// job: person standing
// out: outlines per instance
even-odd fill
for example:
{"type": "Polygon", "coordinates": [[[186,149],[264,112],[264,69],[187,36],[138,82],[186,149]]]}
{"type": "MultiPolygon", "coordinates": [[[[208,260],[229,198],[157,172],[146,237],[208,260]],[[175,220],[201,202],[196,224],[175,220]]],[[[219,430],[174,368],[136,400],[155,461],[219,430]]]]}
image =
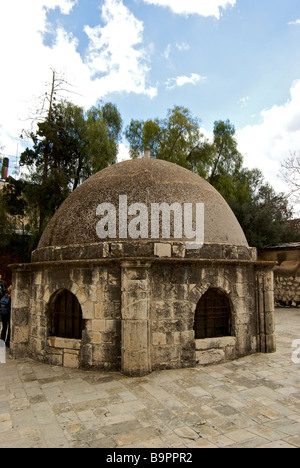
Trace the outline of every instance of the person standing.
{"type": "Polygon", "coordinates": [[[10,345],[10,326],[11,304],[11,300],[10,296],[7,291],[2,297],[0,300],[0,327],[1,333],[0,338],[6,345],[8,348],[10,345]]]}
{"type": "Polygon", "coordinates": [[[2,275],[0,273],[0,299],[5,295],[7,291],[7,287],[6,282],[2,279],[2,275]]]}

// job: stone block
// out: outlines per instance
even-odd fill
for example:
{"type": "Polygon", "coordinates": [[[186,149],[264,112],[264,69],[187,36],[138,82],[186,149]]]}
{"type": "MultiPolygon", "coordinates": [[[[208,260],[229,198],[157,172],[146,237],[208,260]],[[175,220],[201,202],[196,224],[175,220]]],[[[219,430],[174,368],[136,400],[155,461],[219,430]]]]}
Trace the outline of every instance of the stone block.
{"type": "Polygon", "coordinates": [[[81,341],[82,340],[57,337],[49,337],[47,341],[49,346],[55,348],[65,349],[74,350],[79,350],[81,346],[81,341]]]}
{"type": "Polygon", "coordinates": [[[185,330],[187,331],[182,331],[181,334],[182,343],[185,343],[194,342],[194,330],[185,330]]]}
{"type": "Polygon", "coordinates": [[[172,304],[166,301],[158,301],[160,302],[155,302],[155,311],[153,316],[151,317],[154,319],[171,319],[173,316],[173,308],[172,304]]]}
{"type": "Polygon", "coordinates": [[[63,353],[59,354],[60,353],[47,353],[46,360],[48,363],[54,366],[63,366],[63,353]]]}
{"type": "Polygon", "coordinates": [[[19,308],[22,309],[28,305],[30,301],[29,298],[29,293],[25,291],[18,291],[18,294],[14,294],[13,296],[12,303],[13,307],[17,309],[19,308]]]}
{"type": "Polygon", "coordinates": [[[118,326],[119,321],[115,320],[106,320],[105,323],[105,330],[106,332],[110,332],[114,333],[117,332],[119,327],[118,326]]]}
{"type": "Polygon", "coordinates": [[[152,344],[155,346],[159,346],[168,344],[167,343],[166,334],[164,333],[153,333],[152,336],[152,344]]]}
{"type": "Polygon", "coordinates": [[[123,244],[119,243],[112,243],[111,246],[111,256],[116,257],[122,257],[123,255],[123,244]]]}
{"type": "Polygon", "coordinates": [[[223,349],[211,349],[213,350],[201,351],[196,351],[196,363],[199,365],[207,365],[218,364],[225,361],[226,358],[223,349]]]}
{"type": "Polygon", "coordinates": [[[149,348],[149,325],[148,321],[142,320],[122,320],[122,349],[132,351],[141,351],[149,348]]]}
{"type": "Polygon", "coordinates": [[[63,365],[64,367],[73,368],[77,369],[79,365],[78,358],[78,353],[75,353],[65,352],[63,356],[63,365]]]}
{"type": "Polygon", "coordinates": [[[29,335],[29,327],[27,326],[20,326],[22,327],[15,326],[13,329],[13,340],[14,342],[19,344],[24,343],[28,343],[29,335]]]}
{"type": "Polygon", "coordinates": [[[83,318],[86,319],[94,319],[95,315],[95,312],[94,303],[90,301],[88,301],[83,305],[82,310],[83,318]]]}
{"type": "Polygon", "coordinates": [[[154,255],[161,258],[164,257],[171,257],[172,255],[172,248],[171,244],[163,243],[155,243],[154,246],[154,255]]]}
{"type": "Polygon", "coordinates": [[[104,307],[105,307],[104,303],[97,303],[99,304],[95,304],[95,319],[104,318],[104,307]]]}
{"type": "Polygon", "coordinates": [[[99,320],[93,320],[92,323],[92,329],[93,331],[104,332],[106,328],[106,320],[102,319],[97,319],[99,320]]]}
{"type": "Polygon", "coordinates": [[[271,312],[267,312],[265,315],[265,328],[266,334],[273,334],[275,330],[275,325],[274,314],[271,312]]]}
{"type": "Polygon", "coordinates": [[[266,335],[266,352],[268,353],[272,353],[276,352],[276,338],[274,334],[270,335],[266,335]]]}
{"type": "Polygon", "coordinates": [[[87,295],[84,289],[83,288],[79,290],[78,291],[76,295],[78,300],[81,305],[85,303],[87,300],[87,295]]]}
{"type": "Polygon", "coordinates": [[[122,356],[122,370],[125,375],[134,376],[143,376],[148,374],[152,370],[151,361],[150,362],[148,351],[138,351],[140,352],[133,351],[131,352],[126,349],[122,356]]]}
{"type": "Polygon", "coordinates": [[[43,276],[41,272],[37,272],[35,275],[34,280],[33,279],[34,284],[39,285],[43,284],[43,276]]]}
{"type": "Polygon", "coordinates": [[[144,299],[146,300],[139,300],[136,302],[131,301],[128,303],[124,302],[123,306],[122,307],[122,318],[125,320],[145,320],[148,318],[149,312],[149,303],[148,299],[144,299]]]}
{"type": "Polygon", "coordinates": [[[235,318],[235,324],[237,327],[242,326],[244,326],[250,323],[252,318],[252,316],[249,312],[247,313],[238,313],[236,317],[235,318]]]}
{"type": "Polygon", "coordinates": [[[236,357],[236,347],[234,346],[228,346],[224,349],[226,361],[230,361],[235,359],[236,357]]]}
{"type": "Polygon", "coordinates": [[[103,245],[103,258],[105,258],[109,257],[110,253],[110,247],[108,243],[106,242],[104,242],[103,245]]]}
{"type": "Polygon", "coordinates": [[[174,332],[173,337],[174,335],[174,343],[175,345],[179,345],[183,342],[182,333],[180,332],[174,332]]]}
{"type": "Polygon", "coordinates": [[[99,332],[93,332],[91,335],[91,339],[92,343],[99,344],[101,343],[101,333],[99,332]]]}
{"type": "Polygon", "coordinates": [[[213,338],[199,339],[195,340],[195,346],[197,351],[212,349],[222,349],[228,347],[235,347],[236,343],[236,338],[234,337],[229,336],[227,337],[219,337],[213,338]]]}
{"type": "Polygon", "coordinates": [[[174,257],[181,258],[185,258],[186,248],[185,244],[174,244],[172,247],[172,252],[174,257]]]}

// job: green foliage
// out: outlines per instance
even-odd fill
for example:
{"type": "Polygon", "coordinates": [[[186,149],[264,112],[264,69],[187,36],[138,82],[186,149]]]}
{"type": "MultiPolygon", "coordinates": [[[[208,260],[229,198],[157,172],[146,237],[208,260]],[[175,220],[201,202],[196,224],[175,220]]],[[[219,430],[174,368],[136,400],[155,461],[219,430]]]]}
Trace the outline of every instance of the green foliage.
{"type": "Polygon", "coordinates": [[[64,101],[57,104],[53,104],[47,118],[38,124],[37,132],[30,135],[33,143],[32,148],[28,148],[21,154],[20,165],[25,166],[30,170],[30,176],[24,189],[23,194],[27,204],[27,212],[30,213],[32,230],[38,229],[41,233],[49,220],[71,191],[75,190],[79,184],[103,168],[116,162],[118,147],[122,124],[122,119],[116,107],[110,103],[93,107],[85,113],[83,109],[69,102],[64,101]]]}
{"type": "Polygon", "coordinates": [[[14,225],[7,212],[3,197],[3,192],[0,191],[0,250],[5,249],[8,245],[8,239],[11,232],[13,232],[14,226],[14,225]]]}
{"type": "Polygon", "coordinates": [[[287,198],[282,194],[276,194],[270,185],[266,183],[260,170],[256,169],[250,170],[243,167],[243,157],[238,150],[238,146],[235,136],[235,128],[229,120],[225,121],[219,120],[214,123],[213,138],[211,142],[204,138],[200,131],[199,120],[192,117],[188,109],[178,106],[168,111],[168,115],[164,120],[132,121],[125,133],[130,145],[130,152],[132,157],[142,157],[145,148],[149,147],[154,157],[171,161],[189,169],[203,177],[216,188],[229,204],[237,217],[245,233],[250,245],[260,248],[293,240],[294,236],[287,227],[287,222],[292,215],[287,198]]]}
{"type": "Polygon", "coordinates": [[[109,103],[103,106],[93,107],[85,113],[83,109],[69,102],[62,102],[52,106],[51,118],[39,123],[36,134],[31,133],[31,138],[33,142],[33,148],[22,153],[20,161],[21,165],[34,168],[36,178],[41,177],[45,180],[49,175],[55,174],[53,178],[58,179],[56,172],[60,174],[60,183],[72,190],[80,183],[94,173],[111,164],[115,163],[118,150],[117,144],[119,140],[122,124],[121,116],[115,106],[109,103]]]}
{"type": "Polygon", "coordinates": [[[150,149],[152,157],[169,161],[190,169],[191,165],[189,159],[199,143],[200,132],[198,119],[193,118],[189,110],[183,107],[175,106],[173,109],[169,110],[166,119],[161,119],[149,120],[145,122],[143,121],[132,120],[130,124],[125,131],[125,135],[130,144],[130,153],[132,158],[136,158],[142,156],[146,148],[150,149]]]}
{"type": "Polygon", "coordinates": [[[288,226],[288,222],[292,216],[292,211],[289,206],[287,197],[283,194],[276,194],[274,190],[269,184],[265,182],[261,172],[258,178],[259,171],[255,170],[253,174],[249,170],[249,184],[248,188],[250,197],[244,200],[232,199],[230,204],[246,235],[249,245],[261,249],[265,247],[274,246],[284,243],[292,242],[296,240],[296,235],[288,226]]]}
{"type": "Polygon", "coordinates": [[[85,123],[85,131],[83,140],[85,144],[85,148],[84,149],[85,155],[83,167],[84,179],[101,170],[109,165],[116,163],[118,150],[118,142],[120,141],[120,137],[122,125],[122,119],[116,107],[109,102],[102,107],[92,107],[87,113],[85,123]]]}
{"type": "MultiPolygon", "coordinates": [[[[35,246],[32,241],[34,240],[25,232],[18,232],[19,228],[18,219],[19,221],[17,205],[15,208],[11,203],[8,210],[5,200],[5,191],[8,185],[6,185],[4,190],[0,192],[0,265],[1,273],[6,282],[10,285],[12,276],[9,265],[14,263],[29,262],[30,258],[31,252],[35,246]],[[13,213],[14,216],[10,216],[9,211],[13,213]]],[[[20,204],[19,208],[21,212],[23,208],[20,204]]]]}
{"type": "Polygon", "coordinates": [[[237,142],[234,137],[235,133],[235,129],[228,119],[226,122],[220,121],[215,122],[214,127],[214,137],[213,144],[215,148],[215,154],[211,162],[211,169],[209,178],[209,182],[217,187],[218,183],[218,178],[226,176],[229,174],[232,175],[236,174],[242,168],[243,158],[237,149],[237,142]]]}
{"type": "MultiPolygon", "coordinates": [[[[30,171],[30,176],[25,180],[17,180],[10,178],[0,198],[0,249],[11,247],[12,238],[19,249],[23,249],[25,257],[30,250],[36,247],[41,234],[48,221],[71,191],[93,174],[116,162],[122,126],[122,119],[116,107],[110,103],[93,107],[86,112],[81,108],[69,102],[64,101],[57,104],[51,104],[47,118],[39,123],[36,133],[31,133],[32,148],[28,148],[21,154],[21,164],[30,171]],[[16,221],[20,222],[26,218],[28,225],[23,226],[24,236],[15,240],[16,221]]],[[[242,227],[251,246],[261,248],[294,240],[293,234],[286,226],[292,214],[286,197],[282,194],[276,194],[272,187],[266,183],[260,170],[256,169],[250,170],[243,167],[243,157],[238,150],[234,126],[228,121],[215,121],[212,142],[205,138],[200,130],[200,120],[192,116],[186,107],[176,106],[168,111],[166,118],[143,121],[133,120],[124,132],[129,142],[131,158],[143,157],[145,149],[150,148],[151,156],[178,164],[198,174],[212,184],[221,194],[231,207],[242,227]]]]}

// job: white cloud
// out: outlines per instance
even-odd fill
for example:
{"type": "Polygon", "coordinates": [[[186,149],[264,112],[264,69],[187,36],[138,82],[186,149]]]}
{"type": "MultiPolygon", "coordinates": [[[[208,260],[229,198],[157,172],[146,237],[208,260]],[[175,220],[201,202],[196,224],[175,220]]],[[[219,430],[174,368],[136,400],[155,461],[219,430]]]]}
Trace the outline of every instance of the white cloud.
{"type": "Polygon", "coordinates": [[[289,22],[288,24],[291,25],[300,25],[300,19],[297,19],[297,20],[289,22]]]}
{"type": "Polygon", "coordinates": [[[167,60],[169,60],[171,51],[171,44],[168,44],[163,53],[164,58],[167,60]]]}
{"type": "Polygon", "coordinates": [[[176,43],[176,46],[179,51],[186,51],[190,49],[190,45],[188,43],[184,42],[182,43],[176,43]]]}
{"type": "Polygon", "coordinates": [[[146,86],[146,78],[148,71],[146,51],[142,49],[143,33],[143,23],[137,20],[124,5],[122,0],[104,0],[101,12],[103,25],[85,29],[90,42],[87,58],[83,59],[78,52],[78,39],[61,28],[55,30],[56,35],[51,46],[46,46],[43,39],[49,27],[46,14],[48,9],[58,7],[63,14],[69,14],[78,0],[30,0],[30,6],[23,0],[0,1],[0,27],[1,61],[0,92],[0,146],[5,146],[5,154],[15,154],[18,137],[24,127],[28,128],[30,122],[26,120],[29,116],[35,100],[49,90],[49,83],[51,79],[51,68],[64,75],[65,79],[73,85],[77,95],[67,95],[74,103],[87,108],[94,104],[98,98],[102,98],[110,92],[130,92],[154,96],[157,89],[146,86]]]}
{"type": "Polygon", "coordinates": [[[178,14],[182,14],[186,15],[195,14],[206,17],[213,16],[219,19],[221,14],[221,9],[223,9],[231,6],[235,6],[237,0],[171,0],[144,0],[145,3],[157,6],[166,7],[170,8],[174,13],[178,14]]]}
{"type": "Polygon", "coordinates": [[[44,4],[46,8],[51,9],[55,9],[53,8],[57,7],[60,9],[63,14],[69,14],[73,8],[77,3],[77,0],[43,0],[42,2],[38,1],[39,4],[44,4]]]}
{"type": "Polygon", "coordinates": [[[195,85],[199,83],[203,82],[207,80],[207,77],[201,76],[198,74],[193,73],[189,76],[179,76],[175,78],[171,78],[167,80],[166,84],[167,90],[171,90],[177,87],[181,87],[190,84],[195,85]]]}
{"type": "Polygon", "coordinates": [[[237,102],[242,106],[240,107],[246,107],[248,103],[250,98],[247,96],[242,98],[237,102]]]}
{"type": "Polygon", "coordinates": [[[156,89],[152,87],[147,87],[146,81],[146,77],[149,71],[147,64],[147,53],[141,46],[143,39],[143,23],[135,18],[128,8],[123,4],[122,0],[106,0],[102,8],[102,16],[105,26],[97,26],[93,28],[86,26],[85,31],[90,40],[89,52],[86,62],[90,70],[103,94],[118,91],[124,91],[145,94],[153,98],[156,94],[156,89]]]}
{"type": "Polygon", "coordinates": [[[238,131],[236,135],[240,151],[245,157],[244,161],[246,167],[252,168],[256,167],[261,169],[266,178],[277,191],[287,191],[285,184],[279,179],[280,163],[289,156],[291,152],[300,151],[300,80],[293,83],[290,92],[290,99],[284,104],[280,106],[275,105],[271,108],[261,112],[262,122],[256,125],[249,125],[238,131]]]}
{"type": "MultiPolygon", "coordinates": [[[[166,47],[163,52],[163,57],[164,57],[166,61],[170,61],[172,50],[174,47],[169,43],[166,47]]],[[[183,43],[177,43],[175,44],[175,48],[180,52],[185,52],[189,50],[190,49],[190,45],[185,42],[181,42],[183,43]]]]}
{"type": "Polygon", "coordinates": [[[121,143],[119,145],[118,157],[117,158],[118,162],[123,162],[121,161],[129,160],[131,159],[129,151],[129,149],[125,144],[121,143]]]}
{"type": "Polygon", "coordinates": [[[64,14],[69,13],[74,5],[75,1],[65,0],[32,0],[29,8],[28,3],[21,0],[12,0],[8,2],[0,2],[0,33],[1,55],[0,98],[0,124],[1,128],[0,137],[0,145],[6,146],[6,151],[12,152],[12,144],[14,149],[12,154],[15,154],[16,146],[13,142],[25,125],[24,119],[28,118],[29,110],[32,104],[33,97],[45,92],[44,84],[49,78],[50,67],[55,65],[61,57],[57,47],[51,50],[43,45],[42,34],[47,31],[46,14],[46,9],[59,7],[64,14]]]}

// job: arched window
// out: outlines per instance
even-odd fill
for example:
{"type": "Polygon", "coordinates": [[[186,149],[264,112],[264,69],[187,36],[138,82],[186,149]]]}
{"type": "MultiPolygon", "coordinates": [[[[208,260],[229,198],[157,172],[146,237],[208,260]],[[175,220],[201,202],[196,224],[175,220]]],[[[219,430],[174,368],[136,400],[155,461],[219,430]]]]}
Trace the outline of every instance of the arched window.
{"type": "Polygon", "coordinates": [[[196,308],[194,328],[195,334],[195,339],[213,338],[231,335],[231,309],[229,300],[223,292],[217,289],[211,288],[202,296],[196,308]]]}
{"type": "Polygon", "coordinates": [[[81,307],[77,299],[70,291],[64,290],[57,295],[51,308],[50,315],[50,335],[63,338],[82,339],[82,332],[83,324],[81,307]]]}

